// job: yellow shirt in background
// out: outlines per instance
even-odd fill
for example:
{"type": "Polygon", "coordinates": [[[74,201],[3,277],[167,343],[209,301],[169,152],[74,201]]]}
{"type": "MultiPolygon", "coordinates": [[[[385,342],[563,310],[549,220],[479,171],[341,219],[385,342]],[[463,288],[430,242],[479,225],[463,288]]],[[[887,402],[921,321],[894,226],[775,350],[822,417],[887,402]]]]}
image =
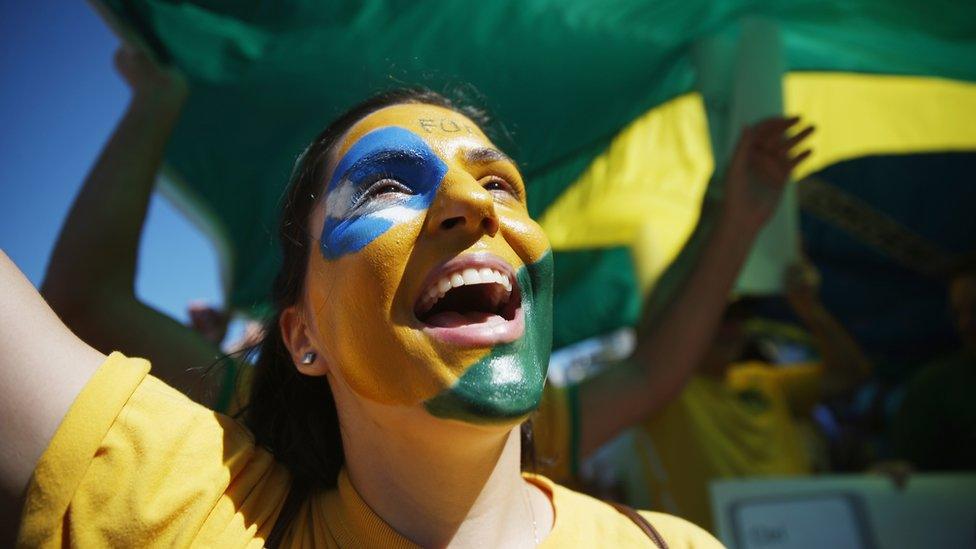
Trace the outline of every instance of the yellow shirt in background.
{"type": "Polygon", "coordinates": [[[641,479],[647,483],[647,493],[639,494],[641,487],[636,487],[634,497],[638,503],[676,514],[706,528],[713,527],[708,482],[715,479],[760,476],[788,476],[810,474],[811,466],[793,415],[808,411],[819,399],[822,370],[819,365],[810,364],[775,366],[758,362],[733,364],[724,382],[701,376],[694,376],[679,397],[637,430],[635,444],[641,479]]]}
{"type": "MultiPolygon", "coordinates": [[[[27,494],[17,545],[31,547],[81,546],[90,547],[262,547],[284,502],[291,481],[288,472],[265,451],[256,447],[248,431],[231,419],[200,406],[150,375],[148,362],[114,353],[105,361],[73,403],[35,469],[27,494]]],[[[300,510],[282,545],[286,547],[412,547],[411,543],[391,529],[361,499],[343,473],[336,489],[312,496],[300,510]]],[[[631,520],[602,502],[557,486],[543,477],[528,474],[527,478],[552,496],[556,522],[541,547],[652,547],[651,542],[631,520]]],[[[721,547],[709,534],[684,520],[657,513],[642,513],[673,547],[721,547]]]]}
{"type": "Polygon", "coordinates": [[[579,423],[572,417],[574,410],[572,388],[557,387],[548,382],[544,389],[542,400],[538,409],[532,416],[536,463],[536,471],[560,483],[572,482],[576,467],[576,439],[575,426],[579,423]]]}

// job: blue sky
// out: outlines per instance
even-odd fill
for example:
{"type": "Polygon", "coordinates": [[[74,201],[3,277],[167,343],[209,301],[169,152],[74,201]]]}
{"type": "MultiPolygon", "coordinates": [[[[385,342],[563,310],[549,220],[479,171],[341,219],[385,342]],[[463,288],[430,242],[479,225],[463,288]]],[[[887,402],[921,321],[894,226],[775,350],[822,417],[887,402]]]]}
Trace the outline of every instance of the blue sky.
{"type": "MultiPolygon", "coordinates": [[[[127,87],[112,67],[112,56],[120,42],[86,2],[42,0],[27,2],[0,2],[0,122],[4,125],[0,137],[0,246],[17,264],[35,285],[39,285],[60,226],[87,172],[123,112],[130,96],[127,87]]],[[[137,291],[143,300],[180,319],[185,319],[184,305],[193,298],[220,303],[222,294],[219,284],[216,255],[210,242],[164,199],[157,195],[153,199],[141,246],[137,291]]]]}

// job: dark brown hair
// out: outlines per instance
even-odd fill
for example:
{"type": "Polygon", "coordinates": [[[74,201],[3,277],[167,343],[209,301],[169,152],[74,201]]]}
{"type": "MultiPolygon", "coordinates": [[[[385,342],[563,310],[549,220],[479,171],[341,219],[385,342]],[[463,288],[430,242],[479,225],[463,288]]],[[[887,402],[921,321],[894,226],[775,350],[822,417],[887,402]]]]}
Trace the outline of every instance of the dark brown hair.
{"type": "MultiPolygon", "coordinates": [[[[383,92],[349,109],[319,134],[298,159],[283,200],[279,230],[282,264],[273,284],[271,299],[274,313],[266,320],[264,340],[259,344],[247,404],[239,414],[259,445],[272,453],[292,474],[292,488],[275,528],[276,538],[280,537],[309,493],[335,487],[338,473],[345,463],[335,402],[325,377],[311,377],[300,374],[280,334],[279,321],[282,311],[298,303],[303,293],[309,254],[315,252],[309,238],[309,217],[324,188],[326,159],[340,137],[357,122],[374,111],[396,104],[413,103],[428,104],[448,108],[465,115],[487,131],[489,121],[482,110],[470,107],[460,107],[440,94],[421,88],[405,88],[383,92]]],[[[523,424],[523,464],[534,462],[530,422],[523,424]]]]}

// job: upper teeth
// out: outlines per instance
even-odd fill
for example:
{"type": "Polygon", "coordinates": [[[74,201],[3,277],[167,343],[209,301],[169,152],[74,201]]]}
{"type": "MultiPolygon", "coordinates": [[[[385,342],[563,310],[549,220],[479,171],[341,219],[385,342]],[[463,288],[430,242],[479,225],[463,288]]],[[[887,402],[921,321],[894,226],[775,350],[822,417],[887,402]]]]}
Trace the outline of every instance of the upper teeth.
{"type": "Polygon", "coordinates": [[[505,300],[512,292],[512,283],[508,276],[499,271],[489,268],[468,268],[461,271],[455,272],[444,276],[432,284],[424,296],[422,308],[429,309],[452,288],[468,285],[486,284],[495,283],[502,285],[505,289],[505,300]]]}

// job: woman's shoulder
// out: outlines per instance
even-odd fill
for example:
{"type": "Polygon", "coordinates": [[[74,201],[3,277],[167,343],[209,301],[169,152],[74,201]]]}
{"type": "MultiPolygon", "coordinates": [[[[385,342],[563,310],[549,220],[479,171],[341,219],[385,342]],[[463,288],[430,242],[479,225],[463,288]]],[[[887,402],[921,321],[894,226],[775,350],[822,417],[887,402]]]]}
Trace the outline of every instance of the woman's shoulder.
{"type": "Polygon", "coordinates": [[[184,545],[215,535],[222,538],[229,535],[254,536],[284,497],[290,478],[268,453],[256,447],[248,431],[231,418],[216,413],[196,403],[149,374],[149,362],[115,353],[109,356],[75,400],[36,467],[28,491],[20,539],[27,546],[71,538],[73,544],[100,546],[108,539],[123,539],[125,545],[184,545]]]}
{"type": "MultiPolygon", "coordinates": [[[[556,515],[555,523],[547,544],[553,547],[565,546],[624,547],[642,546],[656,547],[650,537],[633,518],[621,510],[608,503],[553,483],[544,477],[530,476],[529,480],[550,491],[556,515]]],[[[705,530],[683,519],[663,513],[640,511],[640,515],[656,530],[671,549],[686,548],[722,548],[721,544],[705,530]]]]}

